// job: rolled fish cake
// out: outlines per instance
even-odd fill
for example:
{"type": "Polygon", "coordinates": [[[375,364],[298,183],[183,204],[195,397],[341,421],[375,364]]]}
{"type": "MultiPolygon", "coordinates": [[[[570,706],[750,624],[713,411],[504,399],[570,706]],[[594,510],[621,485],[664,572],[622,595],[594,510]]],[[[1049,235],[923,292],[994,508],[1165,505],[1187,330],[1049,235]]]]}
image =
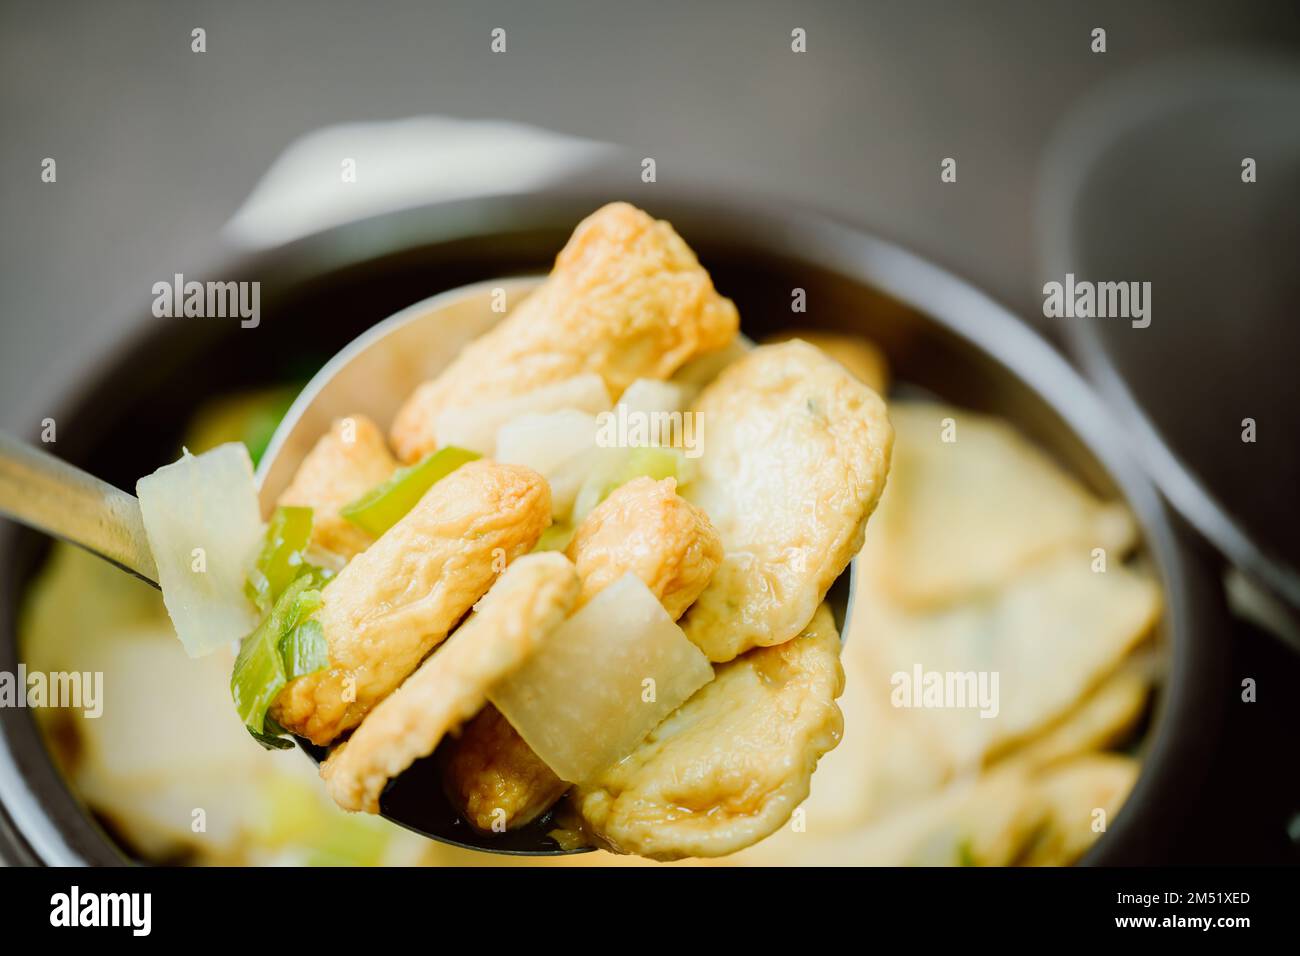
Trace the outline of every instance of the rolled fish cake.
{"type": "Polygon", "coordinates": [[[316,615],[328,644],[329,667],[293,680],[281,692],[270,712],[281,726],[322,745],[355,726],[377,704],[396,688],[490,587],[506,564],[532,549],[551,518],[549,490],[544,479],[531,469],[482,460],[466,464],[432,486],[416,506],[366,550],[352,559],[322,590],[322,606],[316,615]]]}

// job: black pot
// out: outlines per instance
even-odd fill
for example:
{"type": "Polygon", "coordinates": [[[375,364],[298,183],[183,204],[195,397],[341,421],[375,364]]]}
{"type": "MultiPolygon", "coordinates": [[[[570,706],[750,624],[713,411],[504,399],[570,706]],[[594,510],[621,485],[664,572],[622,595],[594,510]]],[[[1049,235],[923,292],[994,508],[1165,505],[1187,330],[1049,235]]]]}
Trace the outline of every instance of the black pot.
{"type": "MultiPolygon", "coordinates": [[[[1178,808],[1204,781],[1198,750],[1220,731],[1226,617],[1212,563],[1171,517],[1092,392],[1051,347],[990,299],[955,277],[905,251],[832,220],[749,198],[672,191],[656,184],[640,196],[587,183],[536,195],[495,197],[408,210],[340,226],[268,252],[186,270],[196,278],[245,279],[262,282],[262,320],[258,329],[241,329],[235,320],[151,318],[145,291],[137,332],[122,347],[66,383],[66,399],[54,415],[60,423],[59,455],[123,488],[177,454],[184,424],[205,397],[235,388],[307,376],[319,362],[386,315],[442,289],[497,276],[546,270],[576,222],[608,199],[629,198],[675,225],[697,251],[721,291],[735,299],[751,337],[790,323],[791,288],[806,289],[809,325],[864,332],[885,348],[898,381],[1010,420],[1101,495],[1126,500],[1142,528],[1144,556],[1163,588],[1167,601],[1159,636],[1169,654],[1168,679],[1159,693],[1143,748],[1140,780],[1111,827],[1085,859],[1095,863],[1154,863],[1164,860],[1195,821],[1181,819],[1178,808]]],[[[26,709],[0,709],[0,852],[12,862],[118,864],[123,856],[63,783],[26,709]]],[[[0,535],[0,671],[16,668],[15,625],[20,601],[48,546],[39,536],[6,522],[0,535]]]]}

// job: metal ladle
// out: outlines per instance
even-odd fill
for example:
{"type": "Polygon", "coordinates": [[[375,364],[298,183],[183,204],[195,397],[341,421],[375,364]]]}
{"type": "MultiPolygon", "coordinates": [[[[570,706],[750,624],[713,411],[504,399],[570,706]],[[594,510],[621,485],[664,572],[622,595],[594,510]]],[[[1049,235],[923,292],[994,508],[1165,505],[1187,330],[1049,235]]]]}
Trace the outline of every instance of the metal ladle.
{"type": "MultiPolygon", "coordinates": [[[[256,471],[263,514],[269,515],[308,452],[336,418],[362,413],[382,424],[391,422],[403,402],[419,384],[437,375],[466,344],[486,331],[541,281],[537,276],[483,282],[450,290],[409,306],[372,327],[332,358],[308,383],[279,424],[256,471]]],[[[131,495],[4,433],[0,433],[0,513],[32,528],[80,546],[157,587],[157,571],[145,534],[138,501],[131,495]]],[[[589,848],[566,849],[548,834],[554,828],[549,814],[523,828],[505,833],[479,834],[463,820],[444,793],[436,753],[416,762],[387,788],[379,803],[383,817],[438,842],[494,853],[542,856],[584,852],[589,848]]],[[[853,567],[851,563],[826,595],[837,625],[843,635],[851,606],[853,567]]],[[[327,751],[299,738],[299,745],[318,763],[327,751]]]]}

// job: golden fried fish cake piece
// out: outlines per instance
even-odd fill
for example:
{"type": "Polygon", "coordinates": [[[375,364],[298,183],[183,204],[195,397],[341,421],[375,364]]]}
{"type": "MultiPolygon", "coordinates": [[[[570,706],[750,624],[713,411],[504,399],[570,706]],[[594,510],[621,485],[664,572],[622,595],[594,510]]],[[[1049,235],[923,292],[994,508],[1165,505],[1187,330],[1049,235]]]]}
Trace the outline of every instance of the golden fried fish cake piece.
{"type": "Polygon", "coordinates": [[[875,661],[875,681],[890,687],[911,731],[923,734],[942,755],[950,776],[976,770],[993,756],[1029,740],[1069,714],[1152,631],[1162,605],[1160,589],[1148,576],[1123,565],[1113,565],[1104,573],[1095,573],[1086,557],[1064,552],[1022,573],[1003,589],[925,613],[898,606],[867,574],[855,598],[854,621],[870,639],[869,650],[875,661]],[[915,706],[918,671],[924,684],[930,674],[960,678],[966,700],[941,707],[915,706]],[[982,686],[990,701],[977,700],[982,686]]]}
{"type": "Polygon", "coordinates": [[[815,835],[840,836],[870,824],[873,819],[915,802],[919,797],[942,786],[948,778],[944,752],[922,728],[909,721],[913,712],[891,706],[888,675],[880,676],[870,646],[875,637],[854,612],[842,645],[841,662],[846,674],[846,691],[836,700],[844,719],[844,741],[820,760],[808,800],[802,806],[805,824],[801,832],[779,832],[753,849],[760,850],[775,842],[798,855],[815,835]]]}
{"type": "Polygon", "coordinates": [[[1034,782],[1047,809],[1046,820],[1040,827],[1020,863],[1032,866],[1065,866],[1075,863],[1101,835],[1094,825],[1099,821],[1098,811],[1105,813],[1104,824],[1108,827],[1135,784],[1140,768],[1137,760],[1123,755],[1098,753],[1087,755],[1053,767],[1036,778],[1034,782]]]}
{"type": "Polygon", "coordinates": [[[932,402],[893,402],[889,408],[896,436],[889,486],[881,502],[863,556],[863,567],[880,580],[894,600],[916,609],[929,609],[1002,586],[1038,561],[1066,548],[1091,561],[1093,548],[1106,549],[1110,563],[1119,563],[1136,541],[1136,525],[1124,505],[1100,501],[1002,419],[932,402]]]}
{"type": "Polygon", "coordinates": [[[432,486],[415,507],[365,551],[353,558],[322,590],[323,605],[316,615],[329,645],[330,667],[291,681],[276,699],[271,715],[286,729],[324,745],[355,725],[409,675],[491,585],[506,564],[532,549],[551,517],[549,488],[544,478],[529,468],[481,460],[466,464],[432,486]]]}
{"type": "Polygon", "coordinates": [[[1046,818],[1047,808],[1025,767],[1009,766],[971,780],[963,780],[933,794],[921,795],[915,802],[842,841],[839,850],[849,855],[842,862],[858,865],[915,866],[1009,866],[1017,860],[1046,818]]]}
{"type": "Polygon", "coordinates": [[[400,458],[410,463],[438,446],[437,419],[445,409],[507,398],[583,373],[597,372],[616,396],[637,378],[666,378],[695,355],[723,347],[736,335],[739,319],[733,302],[717,293],[708,274],[673,227],[626,203],[611,203],[581,222],[558,257],[551,275],[497,326],[472,343],[436,378],[419,386],[399,412],[390,435],[400,458]]]}
{"type": "Polygon", "coordinates": [[[501,832],[527,825],[547,811],[569,788],[528,745],[495,706],[489,703],[464,728],[460,736],[448,744],[443,770],[445,787],[466,821],[482,832],[501,832]]]}
{"type": "Polygon", "coordinates": [[[1075,708],[1041,734],[1008,751],[995,753],[995,760],[1011,760],[1037,767],[1045,767],[1093,751],[1104,750],[1114,746],[1125,738],[1143,714],[1150,691],[1150,681],[1134,667],[1122,666],[1079,702],[1075,708]]]}
{"type": "Polygon", "coordinates": [[[796,636],[807,624],[832,583],[862,546],[866,523],[882,491],[889,468],[893,432],[882,399],[839,364],[803,341],[758,347],[725,370],[699,397],[693,410],[702,417],[703,434],[700,477],[687,488],[687,498],[706,511],[722,538],[726,555],[710,583],[682,620],[685,634],[715,662],[725,662],[752,647],[777,645],[796,636]]]}
{"type": "Polygon", "coordinates": [[[378,813],[380,796],[386,784],[418,759],[433,753],[441,739],[484,706],[489,688],[521,665],[565,618],[576,602],[581,587],[571,561],[558,553],[546,552],[523,557],[510,565],[484,597],[474,614],[397,689],[371,712],[347,741],[335,749],[320,768],[330,795],[345,809],[378,813]]]}
{"type": "Polygon", "coordinates": [[[679,618],[705,588],[723,557],[722,542],[707,515],[676,493],[676,479],[637,478],[617,488],[580,523],[566,551],[577,567],[583,585],[582,604],[631,571],[657,596],[672,619],[679,618]]]}
{"type": "Polygon", "coordinates": [[[381,431],[370,418],[359,413],[335,421],[303,460],[290,484],[276,502],[283,506],[305,506],[313,509],[312,544],[349,559],[365,549],[375,540],[371,535],[339,514],[340,509],[390,477],[397,466],[381,431]]]}
{"type": "Polygon", "coordinates": [[[790,864],[832,866],[1008,866],[1017,861],[1047,818],[1047,804],[1026,767],[1009,765],[987,774],[918,794],[889,813],[875,817],[858,826],[843,828],[825,827],[809,800],[806,831],[797,833],[788,828],[725,861],[730,864],[766,866],[790,864]]]}
{"type": "Polygon", "coordinates": [[[839,658],[840,641],[828,608],[821,606],[805,632],[780,646],[756,649],[717,669],[717,677],[662,722],[634,752],[593,782],[574,789],[573,803],[588,828],[613,849],[659,860],[724,856],[748,846],[777,831],[809,793],[810,779],[820,757],[839,743],[843,720],[835,701],[845,685],[839,658]]]}
{"type": "MultiPolygon", "coordinates": [[[[674,620],[692,603],[707,584],[722,556],[721,544],[706,515],[677,494],[675,479],[654,480],[643,476],[619,487],[581,522],[567,550],[583,584],[579,606],[630,571],[636,575],[661,602],[674,620]]],[[[497,710],[489,705],[449,747],[450,753],[444,768],[447,790],[468,821],[480,830],[513,829],[533,821],[563,795],[568,786],[542,761],[497,710]]]]}
{"type": "Polygon", "coordinates": [[[771,344],[800,339],[818,348],[830,357],[841,363],[861,381],[882,396],[887,393],[889,382],[889,366],[883,352],[864,336],[804,328],[795,328],[776,333],[763,341],[771,344]]]}

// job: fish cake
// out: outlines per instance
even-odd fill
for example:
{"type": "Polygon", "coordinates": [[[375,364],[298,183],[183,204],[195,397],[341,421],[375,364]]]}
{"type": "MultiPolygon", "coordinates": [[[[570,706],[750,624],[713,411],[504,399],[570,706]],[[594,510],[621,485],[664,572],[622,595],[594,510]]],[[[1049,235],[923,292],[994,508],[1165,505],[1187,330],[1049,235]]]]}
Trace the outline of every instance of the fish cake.
{"type": "Polygon", "coordinates": [[[389,450],[382,432],[368,416],[355,414],[346,418],[336,420],[303,460],[289,485],[277,500],[277,505],[310,507],[313,511],[311,541],[314,546],[350,559],[375,541],[372,535],[340,515],[340,509],[390,477],[398,465],[389,450]]]}
{"type": "Polygon", "coordinates": [[[1004,420],[947,405],[928,402],[893,402],[889,410],[896,437],[888,491],[883,495],[863,557],[864,569],[879,579],[895,602],[926,611],[1006,584],[1037,562],[1066,548],[1089,560],[1094,548],[1105,548],[1111,563],[1119,563],[1136,542],[1138,530],[1124,505],[1100,501],[1004,420]]]}
{"type": "Polygon", "coordinates": [[[765,343],[778,343],[798,338],[818,348],[829,357],[841,363],[861,381],[882,396],[887,393],[889,382],[889,366],[883,352],[865,337],[815,329],[795,328],[778,333],[765,339],[765,343]]]}
{"type": "Polygon", "coordinates": [[[450,798],[468,823],[481,832],[503,832],[524,826],[538,818],[560,799],[569,787],[529,746],[495,706],[489,703],[464,727],[460,736],[446,745],[442,768],[444,786],[450,798]]]}
{"type": "Polygon", "coordinates": [[[886,483],[893,436],[883,400],[838,363],[802,340],[758,347],[724,371],[699,397],[693,410],[702,417],[703,436],[699,478],[686,488],[686,496],[707,513],[722,537],[725,555],[710,583],[682,621],[684,632],[715,662],[726,662],[752,647],[777,645],[801,633],[834,581],[862,546],[866,524],[886,483]]]}
{"type": "MultiPolygon", "coordinates": [[[[676,494],[674,479],[655,480],[643,476],[619,487],[580,523],[567,550],[583,584],[579,606],[628,573],[634,573],[661,602],[670,616],[677,619],[707,585],[722,555],[721,544],[706,515],[676,494]]],[[[482,831],[515,829],[536,819],[569,789],[491,704],[464,728],[462,735],[448,747],[443,774],[447,790],[469,823],[482,831]]]]}
{"type": "Polygon", "coordinates": [[[789,865],[793,859],[808,865],[841,866],[1007,866],[1017,862],[1046,820],[1049,808],[1026,767],[1009,765],[991,773],[919,794],[889,813],[841,830],[822,828],[809,803],[807,831],[800,833],[785,830],[728,860],[728,864],[767,866],[789,865]]]}
{"type": "Polygon", "coordinates": [[[924,613],[903,609],[869,583],[855,598],[855,625],[871,638],[869,648],[876,661],[874,680],[891,687],[911,729],[925,735],[944,756],[950,776],[977,769],[995,755],[1027,741],[1066,716],[1152,631],[1162,606],[1159,588],[1147,575],[1119,564],[1102,573],[1094,572],[1085,558],[1065,552],[1024,572],[1002,590],[924,613]],[[912,706],[916,671],[924,675],[947,675],[985,682],[993,700],[987,716],[981,703],[947,701],[947,706],[912,706]]]}
{"type": "Polygon", "coordinates": [[[377,706],[346,742],[338,746],[320,768],[330,794],[343,809],[378,813],[380,795],[387,783],[420,758],[433,753],[442,738],[483,707],[490,687],[520,666],[563,621],[576,602],[580,588],[575,569],[563,555],[552,552],[524,556],[508,567],[482,600],[474,614],[390,696],[377,706]]]}
{"type": "Polygon", "coordinates": [[[580,523],[565,553],[576,563],[583,585],[582,604],[631,571],[655,594],[674,621],[680,617],[706,587],[723,556],[722,542],[706,514],[676,493],[676,479],[637,478],[617,488],[580,523]]]}
{"type": "Polygon", "coordinates": [[[551,520],[550,492],[544,477],[525,467],[481,460],[464,465],[432,486],[412,510],[365,551],[353,558],[322,590],[322,606],[315,616],[324,631],[330,662],[328,668],[294,679],[281,691],[270,713],[286,729],[323,746],[356,724],[411,673],[493,583],[510,561],[531,550],[551,520]]]}
{"type": "Polygon", "coordinates": [[[1094,753],[1057,765],[1035,778],[1036,789],[1047,810],[1046,819],[1036,832],[1035,837],[1019,863],[1029,866],[1067,866],[1076,862],[1100,836],[1102,831],[1095,828],[1098,821],[1108,827],[1135,784],[1140,770],[1138,760],[1118,754],[1094,753]]]}
{"type": "Polygon", "coordinates": [[[1075,708],[1041,734],[1008,751],[994,753],[994,760],[1011,760],[1037,767],[1044,767],[1091,752],[1108,749],[1122,742],[1143,715],[1150,692],[1150,681],[1134,667],[1122,665],[1119,669],[1081,700],[1075,708]]]}
{"type": "Polygon", "coordinates": [[[599,373],[614,396],[638,378],[665,379],[691,358],[727,345],[736,335],[740,318],[733,303],[717,293],[707,272],[668,222],[657,221],[628,203],[611,203],[581,222],[558,257],[551,275],[498,325],[469,345],[438,377],[418,387],[399,412],[391,430],[392,443],[402,461],[411,462],[438,447],[437,424],[443,410],[509,398],[587,372],[599,373]]]}
{"type": "Polygon", "coordinates": [[[586,827],[611,849],[659,860],[724,856],[756,843],[780,828],[809,793],[810,779],[820,757],[838,744],[843,722],[836,700],[844,688],[844,675],[839,661],[840,641],[829,608],[821,606],[804,633],[780,646],[755,649],[717,669],[716,677],[661,723],[634,752],[592,782],[575,788],[572,800],[586,827]]]}

